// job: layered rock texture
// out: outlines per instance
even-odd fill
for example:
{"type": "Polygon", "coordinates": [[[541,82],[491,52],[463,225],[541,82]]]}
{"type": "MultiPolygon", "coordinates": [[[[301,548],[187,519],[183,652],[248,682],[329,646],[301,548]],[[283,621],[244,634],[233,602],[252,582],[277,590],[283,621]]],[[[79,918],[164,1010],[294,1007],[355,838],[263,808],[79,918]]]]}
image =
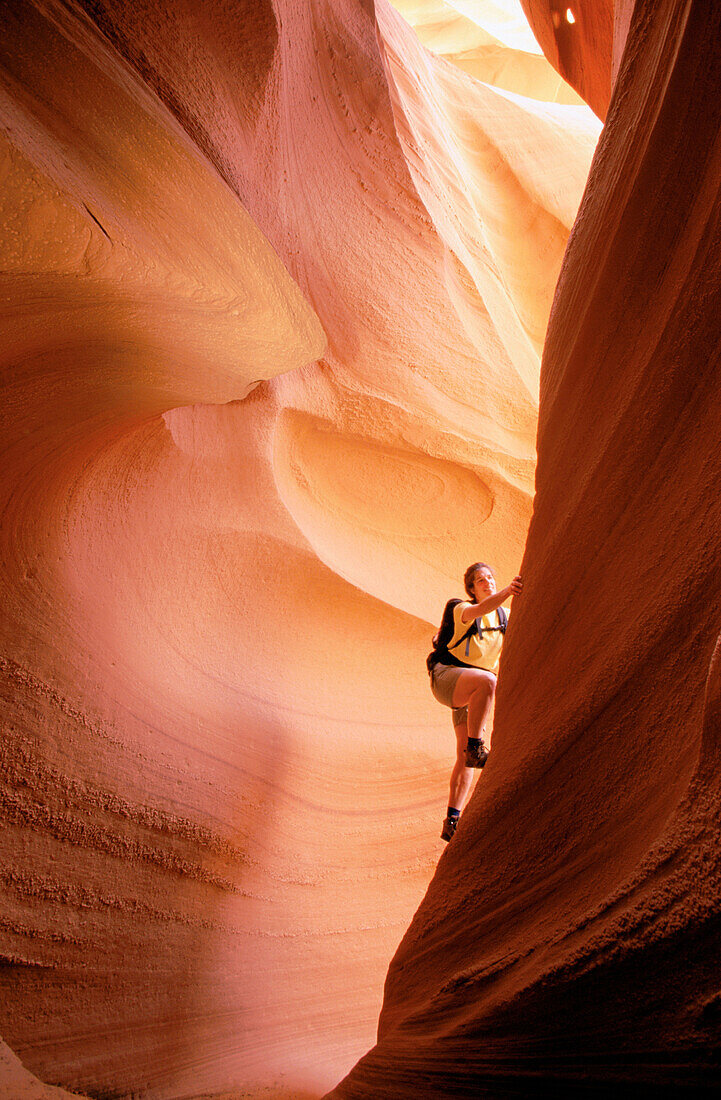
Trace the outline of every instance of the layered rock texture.
{"type": "Polygon", "coordinates": [[[507,47],[520,86],[495,89],[420,47],[414,30],[387,6],[354,2],[66,3],[4,3],[0,37],[0,105],[3,128],[3,560],[2,1034],[30,1073],[68,1089],[105,1095],[194,1096],[238,1088],[265,1096],[318,1096],[340,1079],[373,1043],[387,965],[435,869],[453,742],[448,716],[430,697],[423,663],[433,626],[468,562],[483,554],[507,580],[520,562],[532,496],[540,350],[554,285],[599,128],[585,107],[542,103],[558,79],[541,57],[507,47]]]}
{"type": "Polygon", "coordinates": [[[35,1076],[25,1069],[17,1057],[4,1043],[0,1040],[0,1095],[11,1100],[73,1100],[78,1094],[70,1093],[63,1089],[47,1085],[39,1081],[35,1076]]]}
{"type": "MultiPolygon", "coordinates": [[[[179,0],[171,5],[112,0],[8,0],[0,13],[0,119],[2,123],[2,541],[0,649],[3,719],[0,1033],[22,1061],[0,1061],[8,1088],[43,1089],[36,1080],[95,1095],[319,1097],[373,1044],[387,966],[434,874],[453,743],[448,717],[430,698],[423,662],[432,628],[470,560],[492,560],[503,584],[519,567],[532,509],[540,359],[549,310],[600,126],[497,3],[389,6],[384,0],[179,0]]],[[[720,1017],[713,971],[716,834],[713,552],[717,542],[714,304],[718,163],[717,17],[699,3],[603,7],[602,48],[582,29],[564,53],[607,94],[575,85],[601,115],[619,67],[608,123],[558,290],[541,386],[538,495],[500,690],[495,756],[389,972],[378,1042],[337,1095],[454,1095],[540,1056],[538,1073],[557,1077],[584,1030],[578,1072],[629,1077],[633,1064],[667,1077],[685,1057],[699,1081],[720,1017]],[[643,1006],[627,995],[638,979],[643,1006]],[[582,1016],[590,997],[603,1012],[582,1016]]]]}
{"type": "Polygon", "coordinates": [[[527,587],[511,621],[500,678],[492,759],[389,970],[377,1045],[333,1094],[340,1098],[499,1095],[700,1095],[719,1087],[721,1039],[719,797],[721,714],[718,557],[721,550],[719,321],[721,133],[720,58],[721,14],[716,6],[671,1],[636,4],[605,128],[563,267],[546,342],[541,382],[536,499],[523,566],[527,587]]]}

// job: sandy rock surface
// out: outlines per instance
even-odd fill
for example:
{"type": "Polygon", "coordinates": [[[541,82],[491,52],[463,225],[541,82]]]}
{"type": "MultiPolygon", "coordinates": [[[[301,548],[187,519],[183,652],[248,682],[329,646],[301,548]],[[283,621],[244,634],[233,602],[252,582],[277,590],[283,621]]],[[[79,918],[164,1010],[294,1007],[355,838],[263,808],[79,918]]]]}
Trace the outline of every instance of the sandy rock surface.
{"type": "Polygon", "coordinates": [[[721,115],[719,84],[720,12],[709,5],[637,3],[605,127],[561,273],[544,352],[539,419],[537,491],[523,566],[526,588],[509,627],[496,706],[494,749],[482,781],[389,969],[377,1044],[332,1095],[337,1098],[566,1095],[706,1095],[719,1087],[721,1024],[719,970],[721,867],[719,858],[721,706],[718,557],[721,551],[719,326],[721,115]]]}
{"type": "Polygon", "coordinates": [[[465,64],[457,48],[428,52],[389,4],[334,0],[157,4],[9,0],[0,12],[2,410],[0,691],[3,709],[0,1032],[30,1073],[78,1092],[174,1097],[244,1090],[251,1095],[319,1096],[373,1044],[387,966],[434,873],[453,745],[450,723],[428,692],[424,661],[434,626],[470,560],[491,559],[505,584],[518,569],[531,513],[540,357],[553,291],[600,127],[540,59],[494,26],[465,64]]]}
{"type": "Polygon", "coordinates": [[[13,1052],[0,1039],[0,1095],[10,1100],[71,1100],[79,1094],[67,1092],[63,1089],[44,1084],[26,1070],[13,1052]]]}

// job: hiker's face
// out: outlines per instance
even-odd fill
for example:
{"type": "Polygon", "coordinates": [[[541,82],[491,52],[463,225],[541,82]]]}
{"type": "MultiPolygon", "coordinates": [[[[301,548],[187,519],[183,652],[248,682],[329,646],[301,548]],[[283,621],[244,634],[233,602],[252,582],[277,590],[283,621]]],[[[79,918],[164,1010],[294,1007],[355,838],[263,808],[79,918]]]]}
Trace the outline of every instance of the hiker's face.
{"type": "Polygon", "coordinates": [[[476,599],[479,602],[487,597],[496,593],[496,584],[495,579],[490,569],[483,568],[476,571],[474,575],[473,589],[476,599]]]}

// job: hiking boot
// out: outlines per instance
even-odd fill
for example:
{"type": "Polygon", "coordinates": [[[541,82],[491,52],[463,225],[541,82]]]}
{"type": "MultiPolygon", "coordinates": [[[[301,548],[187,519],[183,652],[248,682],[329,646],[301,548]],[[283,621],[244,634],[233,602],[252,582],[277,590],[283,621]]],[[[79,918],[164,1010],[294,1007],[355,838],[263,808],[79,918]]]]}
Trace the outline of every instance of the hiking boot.
{"type": "Polygon", "coordinates": [[[457,817],[449,817],[447,816],[444,821],[442,831],[440,835],[443,840],[447,842],[452,838],[456,830],[459,818],[457,817]]]}
{"type": "Polygon", "coordinates": [[[466,767],[479,769],[484,767],[489,756],[489,752],[482,740],[479,744],[466,747],[465,760],[466,767]]]}

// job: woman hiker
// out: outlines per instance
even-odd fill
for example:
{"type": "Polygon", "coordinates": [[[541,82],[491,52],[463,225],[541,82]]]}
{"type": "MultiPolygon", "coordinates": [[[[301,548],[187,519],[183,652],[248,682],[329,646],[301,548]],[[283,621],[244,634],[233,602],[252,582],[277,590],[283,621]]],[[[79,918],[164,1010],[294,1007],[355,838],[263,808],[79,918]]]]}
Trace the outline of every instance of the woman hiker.
{"type": "Polygon", "coordinates": [[[512,596],[520,594],[524,585],[519,575],[505,588],[497,593],[494,573],[487,564],[478,561],[468,568],[464,576],[464,585],[468,600],[450,600],[446,606],[440,628],[433,640],[434,648],[427,660],[433,696],[441,703],[451,708],[457,744],[456,761],[451,775],[449,804],[441,835],[442,840],[448,841],[452,838],[472,784],[474,770],[484,767],[491,747],[491,734],[485,730],[495,694],[496,677],[509,611],[503,606],[512,596]]]}

